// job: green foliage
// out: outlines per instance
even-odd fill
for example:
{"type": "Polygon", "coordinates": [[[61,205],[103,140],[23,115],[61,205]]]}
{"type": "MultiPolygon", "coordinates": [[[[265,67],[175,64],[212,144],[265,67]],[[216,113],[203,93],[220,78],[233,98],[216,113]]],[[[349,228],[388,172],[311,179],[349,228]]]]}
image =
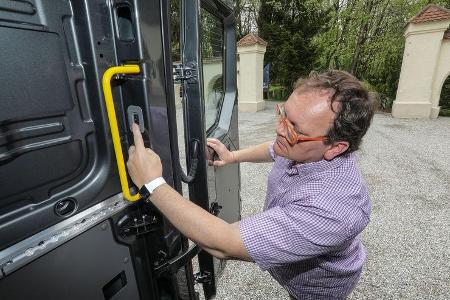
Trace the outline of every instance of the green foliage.
{"type": "Polygon", "coordinates": [[[430,3],[434,3],[441,6],[446,8],[449,9],[450,7],[450,0],[436,0],[434,1],[427,1],[430,3]]]}
{"type": "Polygon", "coordinates": [[[254,32],[257,28],[256,27],[256,21],[258,13],[260,2],[259,0],[235,0],[235,6],[236,28],[236,34],[237,40],[241,39],[250,32],[254,32]]]}
{"type": "Polygon", "coordinates": [[[395,99],[393,98],[387,97],[383,94],[379,94],[379,107],[384,111],[389,111],[392,109],[393,103],[395,99]]]}
{"type": "Polygon", "coordinates": [[[326,23],[326,15],[315,1],[286,1],[288,0],[277,1],[263,0],[260,4],[258,18],[257,22],[260,36],[269,43],[265,55],[265,63],[271,63],[270,76],[271,82],[284,86],[291,90],[294,82],[301,76],[307,75],[311,70],[317,54],[316,48],[311,42],[313,37],[319,32],[323,24],[326,23]]]}
{"type": "Polygon", "coordinates": [[[450,75],[445,81],[442,88],[440,96],[440,100],[439,104],[441,107],[441,112],[444,108],[444,110],[450,110],[450,75]]]}
{"type": "MultiPolygon", "coordinates": [[[[271,83],[268,96],[284,102],[292,89],[293,83],[300,77],[306,76],[313,70],[323,70],[332,68],[345,70],[351,72],[379,94],[381,108],[385,110],[390,109],[395,98],[401,69],[405,41],[404,32],[408,21],[429,3],[434,3],[450,9],[450,0],[321,0],[236,0],[236,30],[238,40],[248,33],[257,29],[260,36],[268,42],[264,63],[271,63],[270,73],[271,83]]],[[[213,58],[221,55],[222,44],[216,43],[212,37],[216,36],[217,22],[202,13],[201,20],[203,27],[209,29],[202,32],[202,52],[205,57],[213,58]]],[[[171,48],[173,61],[180,61],[180,0],[171,0],[170,24],[171,28],[171,48]]],[[[443,87],[440,102],[442,114],[450,108],[450,80],[447,80],[443,87]]]]}
{"type": "Polygon", "coordinates": [[[314,42],[321,51],[316,60],[318,68],[336,68],[349,71],[359,78],[369,82],[379,94],[383,108],[389,108],[395,98],[399,79],[404,48],[404,30],[408,20],[416,14],[426,5],[426,1],[383,0],[379,1],[371,0],[349,0],[343,5],[336,3],[330,5],[329,14],[332,21],[328,23],[328,28],[315,37],[314,42]]]}
{"type": "Polygon", "coordinates": [[[180,24],[181,20],[180,7],[180,0],[170,0],[170,16],[171,38],[171,53],[173,62],[181,60],[181,52],[180,45],[181,31],[180,24]]]}
{"type": "Polygon", "coordinates": [[[286,101],[289,94],[288,91],[289,93],[288,89],[283,86],[279,85],[270,85],[269,88],[268,92],[268,96],[269,100],[278,101],[286,101]]]}
{"type": "Polygon", "coordinates": [[[223,33],[222,29],[224,24],[217,18],[212,14],[206,10],[202,8],[200,13],[201,23],[201,48],[203,59],[210,59],[217,58],[221,59],[223,55],[223,33]]]}
{"type": "MultiPolygon", "coordinates": [[[[390,109],[395,98],[399,80],[405,43],[404,35],[405,27],[409,20],[432,1],[426,0],[345,0],[305,1],[285,0],[279,1],[261,0],[258,19],[259,35],[269,43],[265,56],[265,63],[271,63],[271,82],[284,86],[291,90],[292,85],[298,77],[307,75],[313,70],[321,70],[333,68],[349,71],[362,80],[368,83],[380,96],[380,104],[383,109],[390,109]]],[[[450,9],[450,0],[434,1],[432,2],[450,9]]],[[[448,95],[450,100],[450,84],[448,95]]]]}
{"type": "Polygon", "coordinates": [[[446,108],[441,108],[439,114],[439,116],[448,117],[450,117],[450,109],[446,108]]]}

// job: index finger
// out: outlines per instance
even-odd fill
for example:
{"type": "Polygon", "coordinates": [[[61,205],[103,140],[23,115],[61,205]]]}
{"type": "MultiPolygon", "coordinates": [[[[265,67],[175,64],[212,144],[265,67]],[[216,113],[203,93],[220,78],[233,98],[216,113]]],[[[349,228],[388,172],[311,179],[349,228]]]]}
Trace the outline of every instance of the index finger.
{"type": "Polygon", "coordinates": [[[213,138],[207,138],[207,142],[214,143],[219,143],[221,142],[217,139],[213,138]]]}
{"type": "Polygon", "coordinates": [[[212,148],[215,152],[218,147],[218,145],[213,143],[214,142],[208,141],[207,142],[207,146],[211,148],[212,148]]]}
{"type": "Polygon", "coordinates": [[[136,149],[143,149],[145,148],[143,140],[139,127],[135,122],[132,127],[133,131],[134,142],[136,149]]]}

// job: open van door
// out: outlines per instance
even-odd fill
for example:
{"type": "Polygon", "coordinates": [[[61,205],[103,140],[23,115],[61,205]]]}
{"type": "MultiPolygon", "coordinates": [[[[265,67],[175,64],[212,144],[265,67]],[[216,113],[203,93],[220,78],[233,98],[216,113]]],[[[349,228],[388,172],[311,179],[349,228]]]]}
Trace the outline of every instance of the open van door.
{"type": "MultiPolygon", "coordinates": [[[[239,165],[235,164],[219,168],[208,166],[207,161],[208,155],[213,155],[206,145],[206,137],[213,137],[222,141],[231,151],[239,148],[238,133],[236,80],[236,50],[235,23],[233,7],[227,2],[215,0],[186,0],[181,2],[181,44],[182,64],[179,70],[178,75],[182,83],[182,90],[185,121],[186,156],[192,157],[193,143],[199,142],[198,156],[199,162],[196,175],[189,187],[189,193],[190,199],[205,209],[230,223],[240,220],[240,176],[239,165]]],[[[200,268],[200,272],[197,276],[197,281],[202,283],[206,299],[216,294],[216,280],[224,266],[224,261],[219,261],[203,250],[198,256],[200,268]]],[[[190,168],[191,163],[188,159],[186,167],[190,168]]]]}
{"type": "Polygon", "coordinates": [[[137,194],[120,185],[115,153],[126,161],[128,148],[133,142],[130,124],[137,120],[144,129],[144,142],[160,154],[164,166],[163,175],[168,184],[180,191],[181,183],[174,166],[178,159],[175,124],[169,116],[175,105],[168,100],[172,82],[172,67],[167,55],[170,51],[168,44],[167,0],[35,0],[19,1],[1,0],[0,5],[0,137],[0,299],[196,299],[186,240],[153,206],[141,200],[131,202],[123,198],[126,193],[137,194]],[[110,87],[115,115],[118,131],[112,135],[103,88],[110,87]],[[117,74],[102,83],[102,76],[114,67],[133,64],[136,74],[117,74]],[[187,276],[179,278],[176,272],[185,266],[187,276]],[[182,297],[179,285],[187,289],[188,297],[182,297]],[[116,151],[116,144],[121,145],[122,151],[116,151]]]}

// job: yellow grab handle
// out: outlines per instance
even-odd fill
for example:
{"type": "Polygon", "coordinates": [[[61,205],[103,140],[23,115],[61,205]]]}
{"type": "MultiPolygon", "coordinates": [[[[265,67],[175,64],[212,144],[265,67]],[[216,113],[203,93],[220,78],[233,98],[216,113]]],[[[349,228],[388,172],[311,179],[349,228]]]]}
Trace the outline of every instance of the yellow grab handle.
{"type": "Polygon", "coordinates": [[[126,65],[120,66],[112,67],[106,70],[103,76],[102,82],[104,95],[113,142],[117,164],[118,168],[122,191],[125,198],[130,201],[135,201],[140,199],[141,197],[138,193],[134,195],[130,195],[124,160],[122,150],[114,105],[112,93],[111,82],[112,77],[117,74],[136,74],[140,73],[140,69],[139,65],[126,65]]]}

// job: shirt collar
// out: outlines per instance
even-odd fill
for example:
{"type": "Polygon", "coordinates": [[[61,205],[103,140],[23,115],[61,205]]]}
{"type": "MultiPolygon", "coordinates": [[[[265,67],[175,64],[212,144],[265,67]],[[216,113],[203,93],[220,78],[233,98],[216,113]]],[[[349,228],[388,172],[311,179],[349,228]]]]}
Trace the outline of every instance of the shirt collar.
{"type": "Polygon", "coordinates": [[[311,174],[318,173],[338,167],[351,157],[353,156],[353,153],[339,156],[329,161],[324,159],[315,162],[305,163],[295,163],[294,161],[290,161],[286,172],[289,176],[297,175],[303,173],[311,174]]]}

